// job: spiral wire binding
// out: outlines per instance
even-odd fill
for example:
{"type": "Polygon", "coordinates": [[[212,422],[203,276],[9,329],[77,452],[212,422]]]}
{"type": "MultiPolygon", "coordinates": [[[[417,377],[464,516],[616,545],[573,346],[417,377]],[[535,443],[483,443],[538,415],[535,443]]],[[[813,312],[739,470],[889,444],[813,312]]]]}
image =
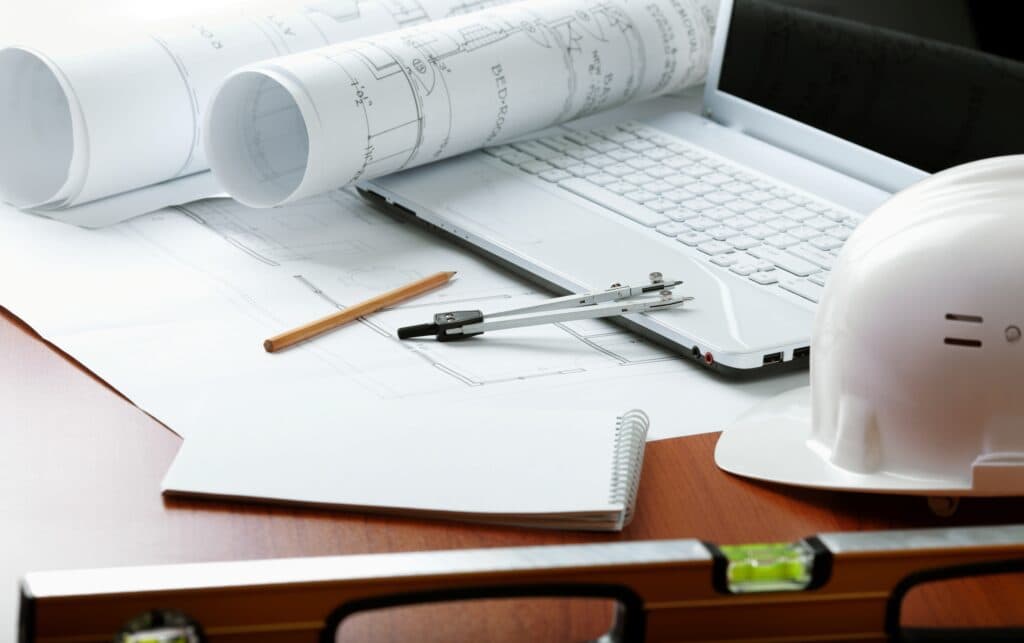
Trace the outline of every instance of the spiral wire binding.
{"type": "Polygon", "coordinates": [[[610,488],[610,503],[621,504],[626,507],[619,526],[624,527],[630,523],[633,517],[638,490],[649,423],[649,418],[642,410],[635,409],[627,412],[617,418],[612,477],[610,488]]]}

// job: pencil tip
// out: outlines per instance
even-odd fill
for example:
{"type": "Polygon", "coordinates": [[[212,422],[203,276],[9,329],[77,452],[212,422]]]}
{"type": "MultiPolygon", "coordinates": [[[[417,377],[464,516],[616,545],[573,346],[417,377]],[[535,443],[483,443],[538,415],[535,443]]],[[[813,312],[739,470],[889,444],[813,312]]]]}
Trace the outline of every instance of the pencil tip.
{"type": "Polygon", "coordinates": [[[449,271],[446,273],[449,277],[449,278],[454,276],[458,274],[457,271],[449,271]]]}

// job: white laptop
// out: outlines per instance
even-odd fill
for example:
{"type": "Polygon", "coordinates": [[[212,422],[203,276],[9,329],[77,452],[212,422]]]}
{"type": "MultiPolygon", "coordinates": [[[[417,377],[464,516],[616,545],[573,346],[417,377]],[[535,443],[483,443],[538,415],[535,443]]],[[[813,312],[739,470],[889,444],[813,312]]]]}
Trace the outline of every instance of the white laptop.
{"type": "Polygon", "coordinates": [[[1024,65],[1017,54],[997,55],[1016,41],[991,3],[919,0],[867,3],[856,0],[724,0],[701,114],[681,108],[680,99],[658,99],[540,133],[534,140],[495,148],[368,182],[361,189],[559,292],[577,292],[642,281],[653,271],[684,282],[676,291],[695,298],[682,309],[621,317],[618,321],[715,369],[732,374],[768,372],[807,364],[815,306],[840,247],[859,222],[890,195],[935,171],[969,160],[1024,150],[1016,114],[1024,113],[1024,65]]]}

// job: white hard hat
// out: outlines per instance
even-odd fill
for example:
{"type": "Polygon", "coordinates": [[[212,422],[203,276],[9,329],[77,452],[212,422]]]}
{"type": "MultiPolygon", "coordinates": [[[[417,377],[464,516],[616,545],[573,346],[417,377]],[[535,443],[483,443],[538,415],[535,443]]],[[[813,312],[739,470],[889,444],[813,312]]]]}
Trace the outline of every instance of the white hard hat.
{"type": "Polygon", "coordinates": [[[788,392],[754,409],[725,430],[716,447],[716,464],[732,473],[770,481],[820,488],[943,496],[991,496],[1024,495],[1024,239],[1024,156],[1009,156],[975,162],[941,172],[894,196],[865,220],[851,236],[837,259],[818,309],[812,343],[810,387],[788,392]]]}

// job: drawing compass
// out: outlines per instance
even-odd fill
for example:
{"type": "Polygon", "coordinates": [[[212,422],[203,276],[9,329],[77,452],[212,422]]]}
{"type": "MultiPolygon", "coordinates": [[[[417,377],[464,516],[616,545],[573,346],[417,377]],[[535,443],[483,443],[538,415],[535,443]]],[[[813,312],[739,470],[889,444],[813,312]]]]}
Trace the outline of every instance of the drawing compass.
{"type": "Polygon", "coordinates": [[[485,314],[479,310],[452,311],[436,314],[432,323],[403,327],[398,330],[398,338],[403,339],[433,335],[440,341],[453,341],[481,334],[485,332],[560,322],[607,317],[632,313],[651,312],[665,308],[680,306],[694,297],[676,295],[672,289],[682,281],[665,281],[660,273],[655,272],[650,274],[650,283],[642,286],[633,286],[614,284],[606,290],[575,294],[552,299],[541,304],[485,314]]]}

